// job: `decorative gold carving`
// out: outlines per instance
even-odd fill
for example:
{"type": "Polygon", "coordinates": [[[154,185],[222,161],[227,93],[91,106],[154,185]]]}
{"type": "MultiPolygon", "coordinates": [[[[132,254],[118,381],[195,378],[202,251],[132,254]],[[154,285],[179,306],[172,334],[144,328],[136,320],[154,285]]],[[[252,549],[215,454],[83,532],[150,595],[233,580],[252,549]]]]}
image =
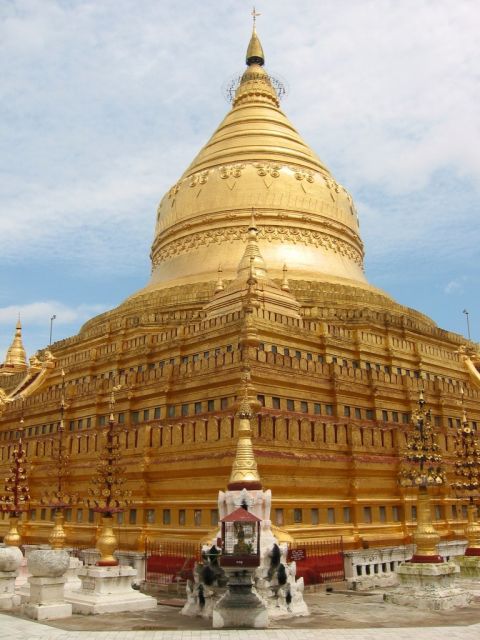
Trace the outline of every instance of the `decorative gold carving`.
{"type": "Polygon", "coordinates": [[[254,165],[257,170],[258,175],[262,177],[269,175],[273,178],[278,178],[280,175],[281,165],[276,164],[262,163],[255,163],[254,165]]]}
{"type": "Polygon", "coordinates": [[[49,350],[44,350],[41,361],[36,355],[32,356],[29,360],[30,365],[23,378],[19,384],[12,390],[7,393],[0,387],[0,417],[5,410],[7,405],[20,397],[25,399],[31,395],[42,386],[48,376],[55,367],[55,358],[49,350]]]}
{"type": "Polygon", "coordinates": [[[314,183],[315,179],[314,178],[314,173],[311,171],[305,169],[301,169],[297,167],[288,167],[293,173],[296,180],[300,181],[305,180],[310,183],[314,183]]]}
{"type": "Polygon", "coordinates": [[[66,534],[63,526],[64,522],[64,515],[63,510],[57,508],[55,515],[54,522],[54,526],[48,539],[53,549],[63,549],[65,545],[66,538],[66,534]]]}
{"type": "Polygon", "coordinates": [[[233,165],[227,165],[221,166],[219,170],[220,172],[220,178],[224,179],[233,178],[240,178],[242,174],[242,170],[245,168],[245,164],[235,164],[233,165]]]}
{"type": "Polygon", "coordinates": [[[100,563],[103,566],[116,565],[119,563],[112,553],[117,549],[118,541],[113,529],[113,517],[110,515],[102,515],[102,526],[99,537],[97,541],[96,547],[101,556],[100,563]]]}
{"type": "Polygon", "coordinates": [[[324,175],[323,178],[326,185],[328,189],[335,192],[335,193],[339,193],[340,191],[340,185],[332,178],[324,175]]]}
{"type": "Polygon", "coordinates": [[[5,408],[6,404],[10,401],[9,397],[1,387],[0,390],[0,416],[1,414],[5,408]]]}
{"type": "Polygon", "coordinates": [[[171,199],[178,193],[180,187],[180,183],[176,183],[176,184],[172,186],[168,192],[168,198],[171,199]]]}
{"type": "Polygon", "coordinates": [[[468,548],[480,549],[480,525],[477,519],[478,506],[472,503],[467,506],[467,511],[468,523],[465,529],[465,534],[467,538],[468,542],[468,548]]]}
{"type": "Polygon", "coordinates": [[[21,537],[18,530],[19,518],[18,516],[9,516],[9,528],[8,532],[4,537],[4,541],[5,545],[19,547],[21,543],[21,537]]]}
{"type": "Polygon", "coordinates": [[[344,187],[342,186],[341,188],[345,194],[348,201],[350,205],[350,209],[352,214],[353,215],[358,219],[358,215],[357,210],[352,197],[348,190],[344,187]]]}
{"type": "Polygon", "coordinates": [[[208,179],[209,172],[210,171],[206,170],[192,175],[189,180],[189,185],[190,187],[194,187],[198,185],[198,184],[202,185],[206,183],[208,179]]]}
{"type": "MultiPolygon", "coordinates": [[[[315,183],[317,175],[322,178],[334,202],[337,200],[335,194],[339,194],[342,191],[349,203],[352,213],[356,213],[355,206],[352,198],[348,191],[341,185],[334,180],[330,175],[316,172],[303,167],[284,165],[278,163],[258,162],[253,163],[236,163],[223,165],[215,169],[209,169],[194,173],[180,180],[172,186],[166,195],[166,199],[169,199],[172,207],[177,195],[184,184],[192,188],[196,186],[206,184],[211,174],[217,172],[220,178],[224,180],[230,180],[242,178],[245,169],[248,167],[254,167],[259,176],[265,178],[280,178],[282,169],[287,169],[286,175],[290,175],[296,180],[300,182],[305,181],[311,184],[315,183]]],[[[157,221],[161,218],[163,198],[157,209],[157,221]]],[[[267,187],[272,182],[267,182],[267,187]]]]}
{"type": "Polygon", "coordinates": [[[480,366],[480,354],[468,349],[464,344],[458,350],[461,359],[470,376],[471,380],[476,387],[480,387],[480,372],[478,367],[480,366]]]}
{"type": "MultiPolygon", "coordinates": [[[[268,225],[259,229],[259,238],[269,242],[278,241],[296,244],[300,243],[331,251],[349,259],[361,267],[363,266],[363,257],[361,252],[349,243],[332,235],[318,231],[293,227],[268,225]]],[[[214,243],[232,242],[243,238],[248,228],[244,227],[235,226],[197,232],[171,242],[155,252],[153,264],[157,265],[174,257],[203,246],[208,246],[214,243]]]]}
{"type": "Polygon", "coordinates": [[[416,545],[417,545],[416,554],[420,556],[435,556],[437,553],[437,545],[440,540],[440,536],[434,528],[432,523],[430,498],[427,487],[421,487],[419,490],[417,505],[417,527],[413,537],[416,545]]]}

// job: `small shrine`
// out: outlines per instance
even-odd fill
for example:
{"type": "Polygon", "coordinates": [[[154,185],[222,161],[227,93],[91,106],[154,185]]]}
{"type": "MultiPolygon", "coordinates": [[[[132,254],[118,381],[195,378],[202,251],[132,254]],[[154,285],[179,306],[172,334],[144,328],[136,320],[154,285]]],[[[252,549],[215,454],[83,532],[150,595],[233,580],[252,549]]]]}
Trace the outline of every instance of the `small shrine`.
{"type": "Polygon", "coordinates": [[[260,518],[250,513],[246,508],[240,507],[221,520],[221,551],[220,564],[227,576],[227,590],[214,607],[212,624],[214,628],[235,627],[264,628],[268,626],[268,616],[266,602],[251,590],[254,584],[255,570],[260,566],[260,518]]]}
{"type": "Polygon", "coordinates": [[[238,437],[236,454],[226,492],[219,491],[218,500],[221,527],[215,539],[203,548],[203,562],[197,565],[194,572],[194,582],[187,585],[187,602],[182,611],[183,615],[212,618],[213,628],[266,628],[270,617],[291,617],[308,615],[308,609],[303,599],[304,579],[296,579],[296,563],[287,559],[287,544],[279,541],[272,531],[272,524],[270,519],[271,491],[263,489],[254,454],[252,442],[252,420],[254,416],[254,402],[249,394],[249,371],[243,375],[243,385],[236,415],[238,422],[238,437]]]}
{"type": "Polygon", "coordinates": [[[261,520],[244,508],[240,507],[221,520],[222,544],[221,567],[258,567],[260,564],[260,524],[261,520]]]}

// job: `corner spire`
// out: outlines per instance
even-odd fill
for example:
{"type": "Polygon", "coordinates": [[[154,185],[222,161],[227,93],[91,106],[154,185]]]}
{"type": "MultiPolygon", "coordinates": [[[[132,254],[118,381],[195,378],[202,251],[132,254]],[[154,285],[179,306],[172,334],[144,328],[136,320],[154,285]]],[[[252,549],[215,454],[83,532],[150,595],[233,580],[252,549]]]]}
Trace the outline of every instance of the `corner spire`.
{"type": "Polygon", "coordinates": [[[19,317],[16,326],[15,334],[12,342],[7,352],[4,367],[13,371],[24,371],[28,368],[26,354],[23,344],[22,337],[22,325],[19,317]]]}
{"type": "Polygon", "coordinates": [[[253,270],[253,275],[257,277],[259,276],[264,278],[267,274],[267,270],[265,262],[261,254],[258,244],[258,229],[255,222],[254,211],[252,208],[251,221],[248,229],[247,242],[244,253],[237,270],[237,274],[239,277],[243,274],[251,274],[253,270]]]}
{"type": "Polygon", "coordinates": [[[281,287],[282,291],[290,292],[290,289],[287,276],[287,266],[288,265],[284,264],[283,269],[283,277],[281,287]]]}
{"type": "Polygon", "coordinates": [[[215,293],[218,293],[224,290],[224,285],[222,277],[222,269],[221,265],[219,265],[218,270],[218,277],[216,286],[215,291],[215,293]]]}
{"type": "Polygon", "coordinates": [[[252,439],[251,419],[255,416],[248,394],[248,381],[246,377],[244,380],[244,394],[236,414],[240,421],[238,435],[238,440],[236,454],[228,486],[228,490],[257,489],[261,489],[262,487],[253,450],[252,439]]]}

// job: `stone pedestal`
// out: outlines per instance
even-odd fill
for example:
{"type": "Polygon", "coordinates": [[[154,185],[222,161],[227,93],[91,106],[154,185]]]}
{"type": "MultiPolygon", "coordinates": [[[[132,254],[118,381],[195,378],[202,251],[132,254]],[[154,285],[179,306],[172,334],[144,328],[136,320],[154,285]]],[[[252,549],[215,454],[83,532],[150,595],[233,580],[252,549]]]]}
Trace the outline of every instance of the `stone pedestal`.
{"type": "Polygon", "coordinates": [[[244,569],[239,571],[225,569],[228,576],[228,583],[227,590],[214,607],[212,623],[213,628],[268,628],[267,606],[259,596],[252,592],[254,570],[244,569]]]}
{"type": "Polygon", "coordinates": [[[133,581],[133,585],[140,585],[145,579],[145,553],[132,551],[119,551],[117,550],[114,555],[118,560],[120,565],[129,566],[135,569],[137,574],[133,581]]]}
{"type": "Polygon", "coordinates": [[[78,574],[83,565],[82,561],[78,558],[74,557],[70,557],[69,565],[65,574],[66,581],[65,584],[65,591],[69,591],[76,590],[80,589],[82,584],[78,574]]]}
{"type": "Polygon", "coordinates": [[[455,586],[455,577],[459,572],[459,568],[454,562],[432,563],[411,563],[405,562],[398,566],[396,571],[400,581],[400,586],[392,592],[385,594],[384,599],[390,603],[437,611],[466,606],[473,600],[472,595],[464,590],[455,586]]]}
{"type": "Polygon", "coordinates": [[[132,583],[136,575],[136,570],[130,567],[117,565],[104,567],[96,566],[84,566],[77,572],[82,584],[81,589],[67,592],[66,599],[72,604],[73,612],[87,615],[119,612],[148,610],[157,607],[156,599],[138,592],[132,588],[132,583]]]}
{"type": "MultiPolygon", "coordinates": [[[[81,582],[77,575],[79,570],[83,565],[82,561],[74,557],[69,557],[69,564],[64,575],[65,577],[64,592],[81,589],[81,582]]],[[[22,582],[19,587],[19,581],[17,578],[16,587],[16,592],[21,597],[22,603],[28,602],[30,597],[30,582],[27,576],[22,582]]]]}
{"type": "MultiPolygon", "coordinates": [[[[456,562],[460,568],[460,574],[462,578],[468,578],[473,579],[480,578],[480,555],[472,555],[470,556],[464,556],[456,558],[456,562]]],[[[480,583],[478,587],[480,590],[480,583]]]]}
{"type": "Polygon", "coordinates": [[[38,620],[56,619],[70,617],[72,614],[72,605],[64,601],[64,585],[67,579],[63,576],[57,577],[42,577],[32,576],[27,579],[30,585],[30,591],[28,603],[24,607],[25,614],[29,617],[38,620]]]}
{"type": "Polygon", "coordinates": [[[0,610],[10,610],[18,606],[21,600],[20,596],[15,593],[15,581],[19,571],[0,571],[0,610]]]}
{"type": "Polygon", "coordinates": [[[72,616],[72,606],[64,600],[65,573],[69,565],[70,559],[68,553],[64,550],[49,550],[35,550],[30,553],[28,559],[28,568],[32,575],[28,578],[29,588],[28,602],[24,606],[24,612],[28,617],[38,620],[65,618],[72,616]]]}
{"type": "Polygon", "coordinates": [[[18,570],[23,560],[23,555],[18,547],[13,547],[7,546],[0,549],[0,610],[10,610],[20,604],[20,597],[15,594],[15,584],[18,574],[18,570]]]}

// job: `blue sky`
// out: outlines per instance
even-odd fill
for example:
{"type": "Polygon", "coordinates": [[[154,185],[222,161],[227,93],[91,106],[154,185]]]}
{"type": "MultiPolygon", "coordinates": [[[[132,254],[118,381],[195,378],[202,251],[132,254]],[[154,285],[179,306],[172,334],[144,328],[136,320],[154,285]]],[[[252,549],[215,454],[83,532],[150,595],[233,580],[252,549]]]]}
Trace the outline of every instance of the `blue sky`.
{"type": "MultiPolygon", "coordinates": [[[[164,192],[175,182],[230,108],[221,92],[226,80],[242,70],[251,27],[251,4],[242,0],[175,0],[2,0],[0,6],[0,359],[10,343],[17,314],[21,312],[28,355],[48,344],[49,318],[55,312],[54,340],[71,335],[92,315],[114,306],[147,282],[156,207],[164,192]]],[[[257,0],[258,29],[266,54],[268,70],[286,80],[290,91],[282,108],[337,179],[352,192],[359,212],[366,253],[366,271],[371,282],[392,294],[399,302],[428,314],[443,328],[466,334],[465,307],[470,313],[472,338],[480,340],[479,253],[480,134],[479,3],[475,0],[305,0],[300,4],[285,0],[257,0]]]]}

